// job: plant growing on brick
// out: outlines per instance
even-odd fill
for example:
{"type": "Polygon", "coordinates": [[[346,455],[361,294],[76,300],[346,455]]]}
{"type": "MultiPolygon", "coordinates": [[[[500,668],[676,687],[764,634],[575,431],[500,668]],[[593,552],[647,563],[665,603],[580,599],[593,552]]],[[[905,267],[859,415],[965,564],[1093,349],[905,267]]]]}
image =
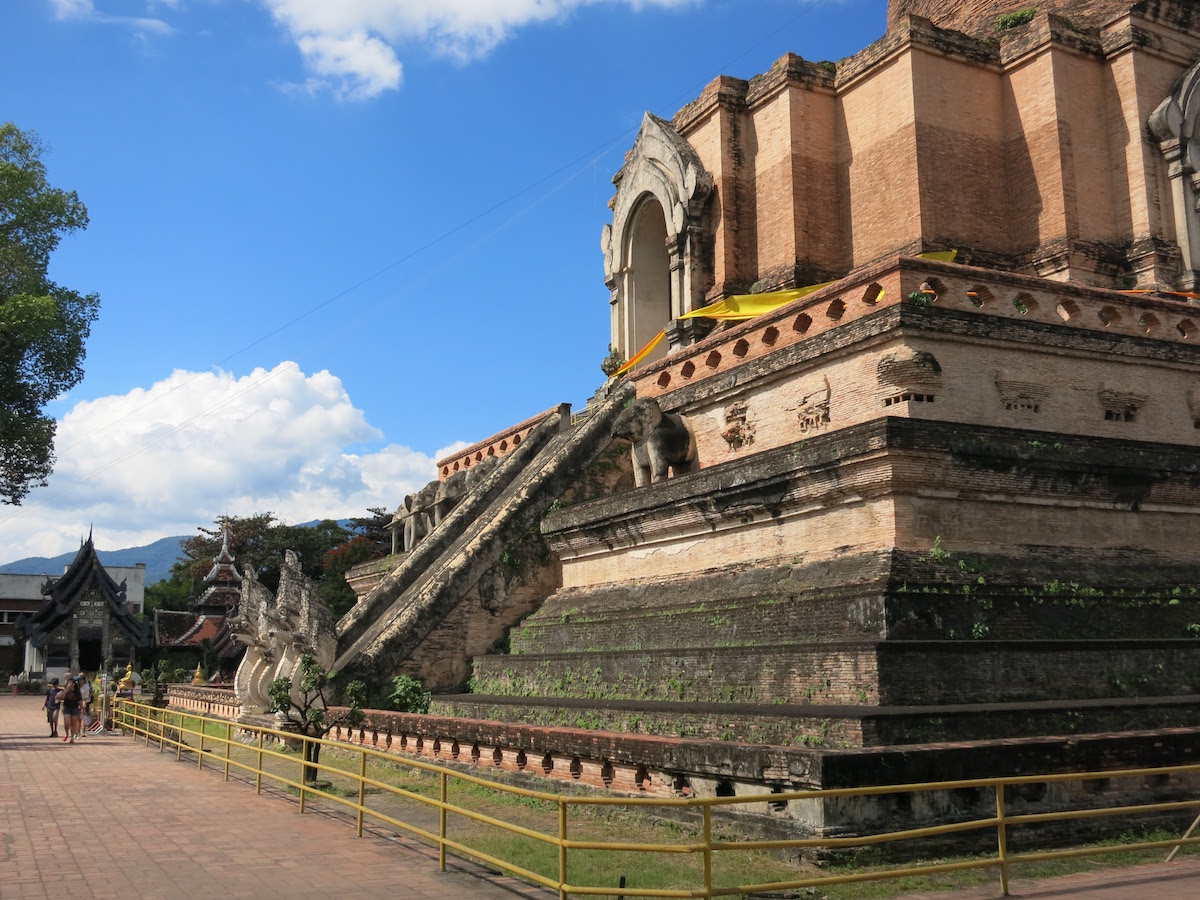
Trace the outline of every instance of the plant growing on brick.
{"type": "Polygon", "coordinates": [[[427,713],[431,702],[431,693],[425,690],[421,681],[408,675],[398,675],[393,679],[391,692],[388,696],[390,708],[398,711],[422,714],[427,713]]]}
{"type": "Polygon", "coordinates": [[[1029,23],[1035,16],[1037,11],[1035,7],[1027,7],[1010,13],[998,16],[996,22],[996,28],[1000,31],[1008,30],[1029,23]]]}
{"type": "MultiPolygon", "coordinates": [[[[296,732],[310,738],[323,738],[335,727],[343,726],[356,727],[362,724],[365,717],[362,709],[365,693],[365,683],[356,679],[345,686],[346,707],[339,715],[329,716],[327,708],[336,675],[320,666],[312,655],[307,654],[301,657],[301,677],[296,687],[301,698],[298,704],[293,697],[291,679],[278,677],[270,686],[269,691],[272,702],[271,711],[279,713],[296,732]]],[[[321,744],[317,741],[305,741],[305,758],[304,781],[309,782],[317,780],[321,744]]]]}

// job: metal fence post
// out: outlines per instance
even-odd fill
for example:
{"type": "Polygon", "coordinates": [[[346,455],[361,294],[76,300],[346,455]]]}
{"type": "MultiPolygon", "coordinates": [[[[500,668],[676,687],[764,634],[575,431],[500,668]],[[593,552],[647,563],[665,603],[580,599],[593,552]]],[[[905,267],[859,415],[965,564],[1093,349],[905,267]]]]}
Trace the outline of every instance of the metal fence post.
{"type": "Polygon", "coordinates": [[[1009,896],[1008,885],[1007,840],[1005,818],[1004,783],[998,783],[996,787],[997,831],[998,853],[1002,896],[1009,896]]]}
{"type": "Polygon", "coordinates": [[[226,723],[225,746],[224,780],[229,781],[231,746],[231,741],[232,723],[226,723]]]}
{"type": "Polygon", "coordinates": [[[567,813],[568,807],[565,799],[560,796],[559,803],[559,900],[567,900],[567,894],[565,888],[567,881],[567,813]]]}
{"type": "MultiPolygon", "coordinates": [[[[203,764],[204,742],[207,720],[203,717],[199,717],[199,744],[197,754],[198,769],[202,769],[203,764]]],[[[182,728],[180,737],[182,741],[182,728]]]]}
{"type": "Polygon", "coordinates": [[[366,755],[364,750],[360,747],[359,788],[358,797],[357,824],[357,837],[361,838],[363,833],[365,793],[366,755]]]}
{"type": "Polygon", "coordinates": [[[256,776],[256,795],[261,795],[263,755],[263,744],[264,732],[260,729],[258,730],[257,753],[256,776]]]}
{"type": "Polygon", "coordinates": [[[301,761],[300,788],[299,813],[303,814],[305,807],[305,790],[304,790],[308,753],[308,737],[302,734],[301,761]]]}
{"type": "MultiPolygon", "coordinates": [[[[177,752],[177,760],[180,760],[182,756],[183,740],[183,712],[178,712],[178,722],[176,728],[175,741],[177,752]]],[[[164,731],[165,733],[165,724],[164,731]]]]}
{"type": "Polygon", "coordinates": [[[440,802],[439,806],[440,820],[439,825],[440,829],[439,850],[439,871],[445,872],[446,860],[447,812],[446,808],[447,798],[447,775],[443,770],[440,774],[440,802]]]}
{"type": "Polygon", "coordinates": [[[712,841],[711,818],[711,804],[705,803],[703,807],[704,872],[704,897],[712,900],[712,841]]]}

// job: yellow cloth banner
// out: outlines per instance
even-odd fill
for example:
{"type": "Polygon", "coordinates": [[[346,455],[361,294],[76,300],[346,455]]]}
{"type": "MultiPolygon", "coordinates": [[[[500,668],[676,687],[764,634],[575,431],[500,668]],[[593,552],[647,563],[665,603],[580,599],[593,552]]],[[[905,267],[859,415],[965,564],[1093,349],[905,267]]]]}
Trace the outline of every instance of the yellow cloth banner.
{"type": "MultiPolygon", "coordinates": [[[[752,319],[780,308],[793,301],[834,283],[828,281],[800,288],[755,294],[729,296],[718,302],[679,316],[680,320],[699,317],[725,321],[740,321],[752,319]]],[[[660,331],[653,339],[614,374],[621,375],[633,368],[654,350],[665,336],[665,331],[660,331]]],[[[919,258],[948,262],[954,262],[958,250],[919,253],[919,258]]],[[[875,301],[882,298],[882,292],[875,301]]]]}
{"type": "Polygon", "coordinates": [[[614,375],[622,375],[631,369],[639,363],[655,349],[665,336],[665,330],[661,331],[633,357],[618,369],[614,375]]]}
{"type": "Polygon", "coordinates": [[[681,315],[680,319],[699,317],[728,321],[748,320],[777,309],[799,298],[812,293],[832,283],[826,282],[797,289],[746,295],[733,295],[706,307],[681,315]]]}
{"type": "Polygon", "coordinates": [[[934,251],[918,254],[918,258],[951,263],[955,261],[958,251],[955,249],[946,251],[934,251]]]}

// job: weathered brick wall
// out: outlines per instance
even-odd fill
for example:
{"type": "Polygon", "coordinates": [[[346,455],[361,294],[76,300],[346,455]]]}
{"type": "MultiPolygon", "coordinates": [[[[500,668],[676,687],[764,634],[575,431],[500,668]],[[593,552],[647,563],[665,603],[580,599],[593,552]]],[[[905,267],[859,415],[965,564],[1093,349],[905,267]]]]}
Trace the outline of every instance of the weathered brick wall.
{"type": "Polygon", "coordinates": [[[1033,0],[958,0],[951,2],[944,0],[890,0],[888,7],[888,28],[894,28],[903,17],[911,14],[930,19],[940,27],[983,36],[995,35],[998,16],[1033,7],[1040,12],[1052,12],[1085,27],[1096,27],[1134,7],[1134,0],[1033,0]]]}
{"type": "Polygon", "coordinates": [[[705,702],[858,704],[876,703],[879,680],[874,643],[809,645],[767,645],[747,647],[684,648],[597,652],[487,657],[475,660],[474,691],[484,695],[705,702]]]}
{"type": "Polygon", "coordinates": [[[1200,45],[1200,15],[1191,3],[1152,2],[1127,25],[1101,36],[1069,24],[1092,27],[1135,4],[1100,0],[1064,0],[1051,4],[984,2],[953,4],[914,0],[892,5],[889,33],[874,45],[839,63],[813,64],[787,53],[751,82],[721,77],[674,117],[674,126],[692,144],[715,179],[716,194],[704,233],[713,258],[702,275],[711,296],[813,283],[840,275],[892,253],[951,247],[970,251],[989,264],[1079,283],[1151,286],[1178,278],[1178,250],[1173,244],[1173,213],[1160,205],[1166,163],[1145,136],[1145,121],[1200,45]],[[997,32],[997,14],[1035,5],[1040,15],[1028,26],[997,32]],[[1179,30],[1167,37],[1146,20],[1179,30]]]}
{"type": "Polygon", "coordinates": [[[878,652],[881,703],[901,705],[1022,702],[1059,699],[1085,700],[1127,696],[1158,696],[1200,694],[1200,641],[1186,639],[1174,641],[1052,641],[1028,642],[970,641],[907,644],[881,643],[878,652]]]}

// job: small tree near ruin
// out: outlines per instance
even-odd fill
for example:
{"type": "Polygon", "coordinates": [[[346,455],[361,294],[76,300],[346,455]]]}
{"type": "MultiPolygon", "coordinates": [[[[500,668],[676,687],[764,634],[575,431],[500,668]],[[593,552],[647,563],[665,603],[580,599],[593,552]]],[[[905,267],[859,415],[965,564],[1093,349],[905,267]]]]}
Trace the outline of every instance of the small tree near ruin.
{"type": "MultiPolygon", "coordinates": [[[[300,659],[301,675],[295,687],[301,699],[297,702],[292,690],[293,684],[289,678],[279,678],[272,682],[269,691],[272,702],[271,711],[277,713],[300,734],[310,738],[323,738],[336,727],[343,725],[355,728],[364,721],[363,705],[366,685],[360,680],[351,681],[345,688],[347,708],[337,716],[330,717],[327,706],[335,674],[327,671],[319,665],[314,657],[306,654],[300,659]]],[[[316,741],[306,741],[304,779],[306,783],[317,780],[321,744],[316,741]]]]}

